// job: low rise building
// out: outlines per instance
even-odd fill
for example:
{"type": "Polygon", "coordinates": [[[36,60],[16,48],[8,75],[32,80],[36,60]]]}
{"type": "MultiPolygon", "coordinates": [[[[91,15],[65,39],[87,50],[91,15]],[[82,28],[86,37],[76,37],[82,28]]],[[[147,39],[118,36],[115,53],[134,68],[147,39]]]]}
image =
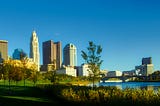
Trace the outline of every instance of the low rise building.
{"type": "MultiPolygon", "coordinates": [[[[76,67],[77,69],[77,76],[90,76],[92,73],[93,72],[89,69],[88,65],[89,66],[88,64],[83,64],[80,66],[76,67]]],[[[106,76],[106,75],[108,71],[104,70],[100,70],[100,77],[105,76],[106,76]]]]}
{"type": "Polygon", "coordinates": [[[77,68],[78,77],[79,76],[89,76],[90,74],[88,66],[88,64],[82,64],[81,66],[77,68]]]}
{"type": "Polygon", "coordinates": [[[107,76],[108,71],[106,70],[100,70],[100,77],[107,76]]]}
{"type": "Polygon", "coordinates": [[[147,76],[153,73],[154,71],[154,65],[152,64],[144,64],[146,65],[135,66],[136,74],[142,76],[147,76]]]}
{"type": "Polygon", "coordinates": [[[114,71],[108,71],[107,76],[111,77],[122,76],[122,72],[118,70],[114,71]]]}
{"type": "Polygon", "coordinates": [[[136,75],[143,76],[148,76],[154,72],[154,65],[152,63],[152,57],[147,57],[149,58],[142,58],[142,64],[138,66],[135,66],[136,75]]]}
{"type": "Polygon", "coordinates": [[[70,75],[76,77],[77,77],[77,71],[75,67],[71,66],[66,66],[61,69],[59,69],[55,72],[58,74],[65,74],[70,75]]]}
{"type": "Polygon", "coordinates": [[[131,70],[129,71],[124,71],[122,72],[123,76],[131,76],[136,75],[135,70],[131,70]]]}
{"type": "Polygon", "coordinates": [[[57,67],[53,64],[43,64],[45,65],[41,65],[40,70],[42,72],[46,72],[55,70],[55,67],[57,67]]]}

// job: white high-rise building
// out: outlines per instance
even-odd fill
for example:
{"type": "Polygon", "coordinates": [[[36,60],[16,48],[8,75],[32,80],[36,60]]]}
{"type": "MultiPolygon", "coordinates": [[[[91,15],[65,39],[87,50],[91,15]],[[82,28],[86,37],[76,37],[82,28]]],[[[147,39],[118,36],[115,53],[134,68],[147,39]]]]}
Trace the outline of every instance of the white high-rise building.
{"type": "Polygon", "coordinates": [[[64,55],[63,61],[63,65],[68,66],[77,66],[77,50],[75,46],[76,45],[74,45],[70,43],[71,44],[68,44],[64,47],[63,52],[63,57],[64,55]]]}
{"type": "Polygon", "coordinates": [[[30,43],[30,58],[32,58],[34,63],[37,65],[37,69],[39,72],[40,68],[40,57],[39,48],[39,44],[37,35],[35,31],[33,31],[31,36],[30,43]]]}

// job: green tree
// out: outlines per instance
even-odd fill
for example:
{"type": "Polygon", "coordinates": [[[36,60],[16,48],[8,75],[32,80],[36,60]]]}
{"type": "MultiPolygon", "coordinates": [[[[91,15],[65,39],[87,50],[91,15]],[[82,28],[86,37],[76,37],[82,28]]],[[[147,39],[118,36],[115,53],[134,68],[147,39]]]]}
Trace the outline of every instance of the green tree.
{"type": "Polygon", "coordinates": [[[4,82],[4,86],[5,86],[5,82],[8,78],[8,77],[5,65],[3,64],[5,63],[1,64],[1,68],[0,75],[1,73],[1,78],[4,82]]]}
{"type": "Polygon", "coordinates": [[[0,80],[3,79],[3,65],[4,64],[0,63],[0,80]]]}
{"type": "Polygon", "coordinates": [[[150,75],[149,74],[150,79],[153,79],[155,81],[160,81],[160,70],[158,70],[154,72],[150,75]]]}
{"type": "Polygon", "coordinates": [[[56,60],[53,60],[52,63],[53,64],[52,67],[52,73],[54,74],[51,75],[51,79],[50,79],[52,83],[56,83],[56,76],[57,78],[56,69],[56,60]]]}
{"type": "Polygon", "coordinates": [[[88,65],[89,70],[88,70],[90,74],[90,78],[91,78],[93,83],[93,87],[95,86],[94,83],[95,83],[95,79],[99,78],[97,79],[99,79],[100,73],[100,67],[103,61],[102,59],[101,61],[101,57],[102,47],[99,45],[94,44],[92,41],[89,41],[89,46],[87,48],[88,52],[82,51],[81,50],[82,54],[81,55],[82,57],[88,65]]]}
{"type": "Polygon", "coordinates": [[[54,71],[47,71],[49,72],[45,73],[45,79],[47,79],[52,83],[56,82],[55,81],[55,75],[54,71]]]}
{"type": "Polygon", "coordinates": [[[51,61],[51,65],[52,63],[51,67],[51,71],[48,71],[48,72],[43,75],[45,75],[45,79],[47,79],[52,83],[56,83],[57,79],[56,68],[56,60],[52,60],[54,61],[51,61]]]}

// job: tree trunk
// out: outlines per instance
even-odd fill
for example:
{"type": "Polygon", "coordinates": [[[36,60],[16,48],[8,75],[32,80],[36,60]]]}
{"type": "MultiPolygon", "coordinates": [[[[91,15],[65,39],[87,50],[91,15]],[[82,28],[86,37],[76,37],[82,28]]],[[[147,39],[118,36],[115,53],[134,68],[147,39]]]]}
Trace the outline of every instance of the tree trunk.
{"type": "Polygon", "coordinates": [[[93,79],[93,89],[95,85],[94,84],[94,76],[93,79]]]}
{"type": "Polygon", "coordinates": [[[10,78],[9,80],[9,93],[10,91],[10,78]]]}
{"type": "Polygon", "coordinates": [[[25,78],[24,80],[24,88],[25,86],[25,78]]]}
{"type": "Polygon", "coordinates": [[[5,85],[5,78],[4,80],[4,87],[5,85]]]}

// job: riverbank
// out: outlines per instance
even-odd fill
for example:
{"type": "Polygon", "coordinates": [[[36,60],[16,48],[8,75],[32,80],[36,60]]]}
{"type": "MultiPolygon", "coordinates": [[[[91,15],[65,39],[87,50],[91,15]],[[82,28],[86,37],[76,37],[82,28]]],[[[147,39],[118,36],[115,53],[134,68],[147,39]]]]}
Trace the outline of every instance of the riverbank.
{"type": "Polygon", "coordinates": [[[36,105],[41,106],[48,106],[59,105],[59,101],[57,101],[54,97],[50,97],[44,92],[38,88],[37,87],[21,86],[10,86],[10,87],[6,85],[4,86],[0,86],[0,106],[38,106],[36,105]]]}
{"type": "Polygon", "coordinates": [[[80,86],[87,86],[93,82],[87,81],[72,81],[70,82],[59,82],[59,84],[71,85],[80,86]]]}
{"type": "Polygon", "coordinates": [[[160,82],[102,82],[97,84],[100,86],[111,86],[116,87],[123,90],[124,89],[128,88],[135,89],[141,89],[152,90],[156,90],[156,91],[160,89],[160,82]]]}
{"type": "Polygon", "coordinates": [[[152,91],[154,90],[148,90],[142,89],[144,90],[138,89],[130,89],[130,88],[123,90],[119,89],[115,87],[110,87],[112,86],[107,87],[103,86],[99,87],[93,87],[95,88],[88,86],[78,86],[70,85],[72,86],[64,85],[58,85],[60,84],[52,86],[50,85],[39,85],[39,89],[40,88],[51,95],[56,96],[67,103],[78,106],[98,106],[96,105],[103,106],[117,106],[121,105],[126,106],[140,106],[144,105],[147,106],[160,105],[160,92],[159,90],[156,94],[152,91]]]}
{"type": "Polygon", "coordinates": [[[10,86],[10,90],[8,86],[0,86],[0,105],[3,106],[15,106],[19,105],[28,106],[33,106],[37,105],[42,106],[65,105],[64,104],[68,105],[85,106],[98,106],[96,105],[105,106],[115,106],[122,105],[137,106],[141,106],[142,104],[146,106],[149,105],[160,105],[160,91],[158,91],[156,95],[151,90],[129,89],[121,90],[115,87],[108,86],[108,87],[103,86],[99,87],[81,86],[66,84],[38,84],[38,85],[30,87],[18,86],[10,86]]]}

